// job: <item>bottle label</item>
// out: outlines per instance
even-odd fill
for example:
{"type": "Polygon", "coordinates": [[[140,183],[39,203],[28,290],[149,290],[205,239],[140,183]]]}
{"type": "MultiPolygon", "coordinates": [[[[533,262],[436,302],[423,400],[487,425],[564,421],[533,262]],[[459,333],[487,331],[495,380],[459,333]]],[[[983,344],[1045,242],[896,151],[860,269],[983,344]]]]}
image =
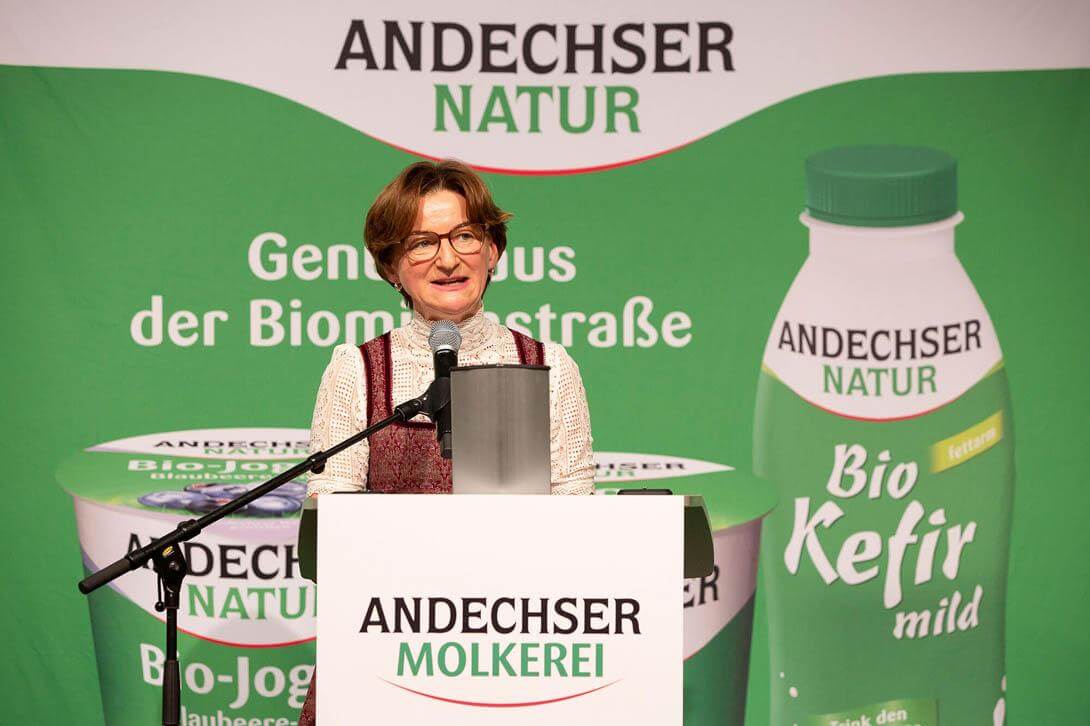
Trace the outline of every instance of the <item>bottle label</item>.
{"type": "Polygon", "coordinates": [[[761,560],[769,623],[772,722],[830,726],[939,723],[982,723],[1001,699],[1005,586],[1014,474],[1012,429],[1006,376],[993,326],[970,281],[952,257],[943,265],[933,258],[909,260],[884,276],[872,257],[864,268],[849,258],[811,259],[799,274],[776,319],[767,343],[758,391],[754,455],[755,471],[775,483],[781,502],[765,523],[761,560]]]}
{"type": "Polygon", "coordinates": [[[1005,580],[1014,474],[1013,441],[1005,372],[1000,367],[953,402],[928,415],[900,421],[878,423],[829,414],[804,401],[780,381],[764,373],[760,379],[754,468],[776,485],[781,502],[765,523],[761,554],[773,673],[785,673],[772,681],[773,723],[825,724],[936,723],[919,704],[937,700],[945,723],[973,723],[996,708],[1002,675],[1005,580]],[[896,700],[907,698],[916,706],[892,707],[896,700]]]}
{"type": "Polygon", "coordinates": [[[893,420],[921,415],[954,401],[1001,363],[1001,352],[989,318],[970,286],[971,297],[955,301],[945,294],[934,300],[915,300],[916,305],[883,305],[881,310],[844,304],[834,296],[805,295],[794,304],[790,297],[777,317],[765,351],[763,369],[808,402],[828,412],[847,417],[869,420],[893,420]]]}

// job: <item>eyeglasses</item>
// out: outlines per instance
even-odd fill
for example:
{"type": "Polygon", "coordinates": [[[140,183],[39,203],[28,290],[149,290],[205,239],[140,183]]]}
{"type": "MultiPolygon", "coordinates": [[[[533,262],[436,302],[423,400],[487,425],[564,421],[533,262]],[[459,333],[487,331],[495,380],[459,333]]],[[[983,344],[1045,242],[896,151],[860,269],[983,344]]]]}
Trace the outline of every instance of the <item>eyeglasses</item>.
{"type": "Polygon", "coordinates": [[[471,255],[480,252],[485,238],[484,226],[474,223],[463,223],[451,229],[448,233],[441,235],[431,232],[413,232],[403,240],[403,251],[411,263],[420,263],[430,261],[437,256],[444,238],[449,240],[452,247],[456,253],[463,255],[471,255]]]}

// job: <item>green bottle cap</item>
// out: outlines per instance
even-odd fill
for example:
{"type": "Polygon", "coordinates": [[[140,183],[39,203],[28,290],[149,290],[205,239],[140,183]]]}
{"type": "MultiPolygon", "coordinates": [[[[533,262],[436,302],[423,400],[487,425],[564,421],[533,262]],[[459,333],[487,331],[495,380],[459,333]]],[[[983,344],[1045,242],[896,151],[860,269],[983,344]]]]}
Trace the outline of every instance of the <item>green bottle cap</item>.
{"type": "Polygon", "coordinates": [[[949,154],[933,148],[889,145],[861,145],[835,148],[813,154],[806,160],[807,198],[808,213],[814,218],[842,225],[884,227],[920,225],[945,219],[957,213],[957,161],[949,154]]]}

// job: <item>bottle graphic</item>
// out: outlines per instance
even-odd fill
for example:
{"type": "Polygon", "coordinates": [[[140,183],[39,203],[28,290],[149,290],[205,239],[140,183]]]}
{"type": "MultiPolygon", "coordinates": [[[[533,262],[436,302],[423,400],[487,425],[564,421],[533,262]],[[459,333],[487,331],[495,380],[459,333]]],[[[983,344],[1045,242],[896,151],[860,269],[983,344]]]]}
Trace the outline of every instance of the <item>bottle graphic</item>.
{"type": "Polygon", "coordinates": [[[761,569],[769,622],[772,725],[831,726],[848,723],[948,725],[991,724],[1003,694],[1005,590],[1014,475],[1013,434],[1008,386],[1001,351],[989,316],[955,253],[955,228],[963,218],[957,207],[956,160],[941,151],[919,147],[857,146],[820,152],[807,159],[807,210],[800,219],[810,230],[810,253],[779,310],[765,349],[757,397],[754,449],[755,470],[777,487],[780,505],[766,520],[761,549],[761,569]]]}

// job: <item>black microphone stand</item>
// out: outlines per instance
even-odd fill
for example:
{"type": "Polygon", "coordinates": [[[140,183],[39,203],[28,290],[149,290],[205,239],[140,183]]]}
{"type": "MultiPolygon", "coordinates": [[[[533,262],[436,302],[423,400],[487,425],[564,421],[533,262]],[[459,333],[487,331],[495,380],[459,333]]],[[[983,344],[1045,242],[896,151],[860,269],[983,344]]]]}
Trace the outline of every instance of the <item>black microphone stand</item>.
{"type": "Polygon", "coordinates": [[[180,672],[177,654],[177,616],[183,579],[189,573],[186,561],[179,544],[197,536],[207,527],[306,472],[321,473],[328,459],[394,423],[408,421],[422,412],[433,419],[450,401],[449,377],[435,380],[423,395],[395,407],[393,414],[324,451],[315,452],[306,459],[241,496],[197,519],[184,520],[171,532],[130,553],[83,579],[78,586],[81,593],[88,594],[128,572],[143,567],[150,559],[158,578],[159,599],[154,606],[157,611],[166,613],[166,645],[163,677],[162,726],[180,726],[180,672]]]}

